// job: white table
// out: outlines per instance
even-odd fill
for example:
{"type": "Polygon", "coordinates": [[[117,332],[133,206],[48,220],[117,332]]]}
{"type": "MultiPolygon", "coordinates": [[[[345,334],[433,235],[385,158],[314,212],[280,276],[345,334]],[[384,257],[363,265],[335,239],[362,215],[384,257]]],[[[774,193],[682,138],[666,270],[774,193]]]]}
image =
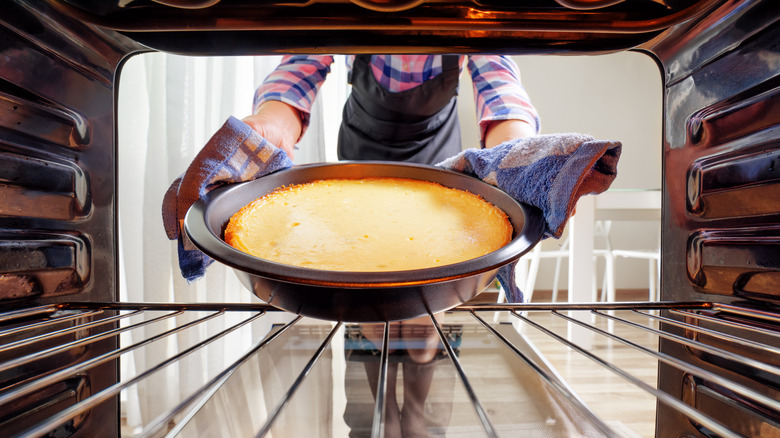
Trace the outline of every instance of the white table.
{"type": "Polygon", "coordinates": [[[631,221],[645,221],[660,220],[661,214],[661,190],[609,190],[599,195],[587,195],[580,198],[577,204],[575,215],[570,218],[569,225],[570,240],[569,251],[569,269],[568,296],[569,302],[590,302],[595,300],[592,294],[593,275],[594,225],[596,220],[631,221]]]}

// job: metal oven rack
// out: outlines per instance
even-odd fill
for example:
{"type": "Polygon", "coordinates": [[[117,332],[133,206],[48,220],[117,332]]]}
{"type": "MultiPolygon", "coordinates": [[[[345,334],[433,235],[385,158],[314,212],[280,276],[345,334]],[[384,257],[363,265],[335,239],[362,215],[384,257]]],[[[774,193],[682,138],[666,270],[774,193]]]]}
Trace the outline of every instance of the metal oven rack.
{"type": "MultiPolygon", "coordinates": [[[[228,364],[197,379],[170,405],[128,436],[189,436],[187,430],[239,373],[264,353],[275,357],[284,349],[305,355],[276,400],[269,402],[253,435],[264,436],[275,429],[280,418],[294,415],[288,412],[299,389],[317,379],[315,369],[321,361],[345,356],[332,350],[355,348],[354,324],[316,321],[282,312],[268,305],[228,304],[68,303],[15,310],[0,314],[0,374],[4,387],[0,388],[0,428],[24,436],[38,436],[62,429],[77,430],[79,420],[93,408],[158,375],[238,333],[249,330],[243,349],[217,349],[228,364]],[[145,355],[151,366],[125,373],[113,385],[87,390],[71,389],[71,401],[51,410],[58,401],[40,395],[95,368],[113,362],[172,338],[179,338],[176,349],[166,348],[167,356],[145,355]],[[92,351],[75,360],[29,378],[12,378],[37,362],[54,360],[68,351],[92,351]],[[28,398],[38,404],[31,409],[28,398]],[[251,328],[263,323],[266,329],[251,328]]],[[[653,368],[672,367],[712,390],[730,395],[766,424],[776,433],[780,401],[753,381],[777,383],[780,372],[780,316],[760,310],[706,302],[590,303],[586,304],[466,304],[447,313],[445,323],[434,317],[430,321],[441,342],[440,361],[452,370],[450,376],[470,408],[475,433],[469,436],[512,436],[491,395],[485,396],[482,372],[469,369],[468,359],[483,356],[483,371],[496,355],[509,357],[511,371],[526,367],[530,374],[520,374],[525,385],[540,381],[549,400],[556,400],[578,430],[594,436],[625,436],[609,419],[605,419],[549,359],[556,356],[585,358],[592,368],[610,374],[604,381],[604,397],[610,397],[607,380],[647,395],[657,404],[687,418],[699,430],[717,436],[741,436],[747,432],[731,429],[728,422],[699,411],[695,397],[664,392],[654,380],[615,358],[616,349],[641,357],[641,364],[653,368]],[[664,345],[690,352],[697,360],[684,360],[665,352],[664,345]],[[713,364],[728,363],[742,375],[713,371],[713,364]]],[[[397,356],[392,350],[392,325],[381,324],[382,348],[363,355],[377,364],[378,377],[371,402],[374,406],[362,415],[367,423],[366,436],[381,437],[387,422],[388,376],[397,356]]],[[[548,429],[561,426],[553,414],[546,413],[535,428],[548,429]]],[[[508,385],[507,392],[519,392],[508,385]]]]}

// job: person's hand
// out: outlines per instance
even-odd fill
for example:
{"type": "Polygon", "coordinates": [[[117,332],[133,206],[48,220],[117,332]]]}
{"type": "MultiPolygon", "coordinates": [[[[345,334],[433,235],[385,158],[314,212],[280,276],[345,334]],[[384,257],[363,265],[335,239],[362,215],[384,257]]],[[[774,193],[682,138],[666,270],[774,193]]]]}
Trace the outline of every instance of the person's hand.
{"type": "Polygon", "coordinates": [[[513,119],[509,120],[498,120],[491,122],[486,130],[485,137],[485,148],[492,148],[507,141],[533,136],[537,133],[532,125],[522,120],[513,119]]]}
{"type": "Polygon", "coordinates": [[[260,135],[248,125],[231,116],[198,153],[185,172],[174,181],[164,195],[162,208],[163,224],[169,239],[178,241],[178,251],[179,263],[183,277],[190,281],[202,276],[212,260],[196,248],[183,230],[183,221],[192,204],[215,188],[223,185],[252,180],[273,172],[292,167],[293,163],[285,152],[260,135]]]}
{"type": "Polygon", "coordinates": [[[302,123],[299,111],[291,106],[279,101],[267,101],[260,106],[255,114],[244,118],[242,121],[247,124],[270,143],[283,150],[292,160],[294,157],[294,147],[301,135],[302,129],[302,123]]]}

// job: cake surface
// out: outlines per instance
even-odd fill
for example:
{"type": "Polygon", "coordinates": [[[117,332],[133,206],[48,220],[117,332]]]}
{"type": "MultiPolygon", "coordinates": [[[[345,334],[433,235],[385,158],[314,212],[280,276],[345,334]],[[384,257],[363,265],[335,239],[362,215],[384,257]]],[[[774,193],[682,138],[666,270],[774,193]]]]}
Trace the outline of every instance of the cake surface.
{"type": "Polygon", "coordinates": [[[421,269],[461,262],[487,254],[505,245],[511,240],[512,228],[504,212],[476,195],[430,182],[399,178],[364,178],[360,179],[330,179],[285,187],[270,193],[247,205],[231,217],[225,232],[225,241],[237,249],[258,257],[284,264],[323,270],[365,272],[421,269]]]}

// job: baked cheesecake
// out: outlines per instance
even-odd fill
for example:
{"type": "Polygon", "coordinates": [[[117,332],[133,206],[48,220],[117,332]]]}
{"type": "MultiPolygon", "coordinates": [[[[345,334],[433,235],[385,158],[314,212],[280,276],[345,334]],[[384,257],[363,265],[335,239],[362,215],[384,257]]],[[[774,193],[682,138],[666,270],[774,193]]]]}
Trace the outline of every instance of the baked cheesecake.
{"type": "Polygon", "coordinates": [[[436,183],[411,179],[374,177],[359,179],[330,179],[280,188],[250,203],[232,216],[225,230],[225,241],[232,246],[256,257],[284,264],[323,270],[363,272],[414,270],[452,264],[483,256],[504,246],[511,240],[513,229],[505,213],[480,197],[464,190],[449,188],[436,183]]]}

